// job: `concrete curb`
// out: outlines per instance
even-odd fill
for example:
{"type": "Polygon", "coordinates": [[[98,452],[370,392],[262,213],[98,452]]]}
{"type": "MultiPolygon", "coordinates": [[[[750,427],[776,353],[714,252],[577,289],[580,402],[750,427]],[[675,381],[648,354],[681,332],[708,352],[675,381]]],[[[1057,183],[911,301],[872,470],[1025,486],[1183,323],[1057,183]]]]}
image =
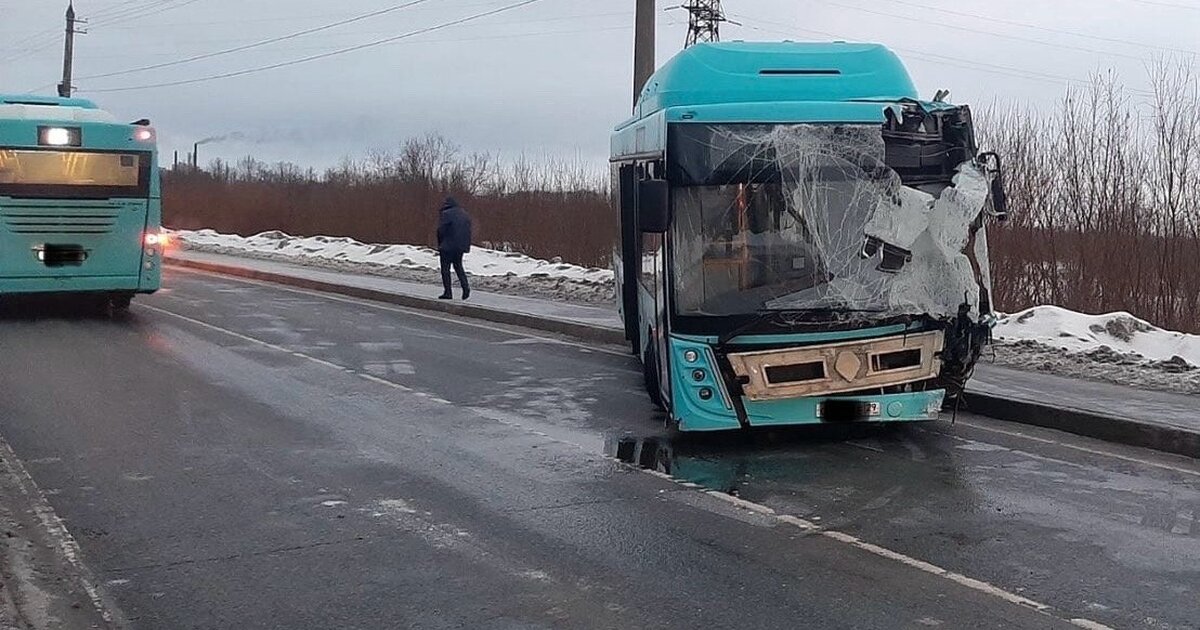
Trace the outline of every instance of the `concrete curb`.
{"type": "Polygon", "coordinates": [[[403,295],[361,287],[349,286],[223,264],[166,257],[164,262],[169,265],[270,282],[290,286],[425,310],[429,310],[565,335],[587,342],[621,345],[626,343],[622,331],[572,321],[511,312],[466,303],[403,295]]]}
{"type": "Polygon", "coordinates": [[[968,391],[963,394],[963,410],[997,419],[1058,430],[1078,435],[1131,446],[1142,447],[1200,459],[1200,433],[1173,426],[1104,415],[1076,409],[1055,407],[1050,405],[968,391]]]}
{"type": "MultiPolygon", "coordinates": [[[[1078,410],[968,391],[963,394],[963,410],[1001,420],[1053,429],[1106,441],[1200,458],[1200,433],[1166,425],[1143,422],[1078,410]]],[[[404,295],[215,263],[173,258],[164,261],[169,265],[276,283],[284,285],[467,317],[565,335],[582,341],[625,346],[623,331],[565,320],[498,310],[477,305],[404,295]]]]}

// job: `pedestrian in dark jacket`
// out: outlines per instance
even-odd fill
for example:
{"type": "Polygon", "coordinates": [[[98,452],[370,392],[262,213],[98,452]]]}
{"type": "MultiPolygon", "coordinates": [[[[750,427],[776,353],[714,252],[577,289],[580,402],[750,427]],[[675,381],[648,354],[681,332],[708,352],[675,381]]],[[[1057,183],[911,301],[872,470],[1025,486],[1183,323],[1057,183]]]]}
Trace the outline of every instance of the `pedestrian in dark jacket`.
{"type": "Polygon", "coordinates": [[[452,197],[447,197],[441,208],[437,231],[439,257],[444,291],[439,299],[452,299],[451,288],[451,266],[456,273],[462,290],[462,299],[467,299],[470,294],[468,279],[463,266],[463,256],[470,251],[472,226],[470,216],[452,197]]]}

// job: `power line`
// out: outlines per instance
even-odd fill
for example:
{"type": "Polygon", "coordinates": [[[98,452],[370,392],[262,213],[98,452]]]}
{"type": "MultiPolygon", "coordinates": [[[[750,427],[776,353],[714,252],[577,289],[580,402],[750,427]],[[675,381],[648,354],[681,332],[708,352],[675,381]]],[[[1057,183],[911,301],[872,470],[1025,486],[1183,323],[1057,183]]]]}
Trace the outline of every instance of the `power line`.
{"type": "MultiPolygon", "coordinates": [[[[94,18],[100,18],[125,12],[131,9],[131,5],[138,5],[142,0],[126,0],[107,7],[98,9],[89,14],[94,18]]],[[[170,0],[150,0],[149,4],[156,2],[172,1],[170,0]]],[[[145,7],[135,7],[140,9],[145,7]]]]}
{"type": "Polygon", "coordinates": [[[161,0],[158,4],[155,10],[144,11],[140,9],[135,9],[119,15],[114,16],[110,15],[93,23],[93,27],[99,26],[101,27],[124,23],[141,19],[184,7],[193,4],[199,0],[161,0]]]}
{"type": "Polygon", "coordinates": [[[529,5],[542,0],[523,0],[495,9],[395,36],[298,59],[241,70],[191,79],[138,86],[89,90],[85,90],[92,93],[105,93],[178,86],[246,75],[299,64],[378,46],[403,39],[447,28],[529,5]]]}
{"type": "Polygon", "coordinates": [[[1200,6],[1184,5],[1175,3],[1159,1],[1160,0],[1131,0],[1139,3],[1149,5],[1165,7],[1180,9],[1200,11],[1200,6]]]}
{"type": "Polygon", "coordinates": [[[1139,56],[1079,46],[1051,42],[1015,35],[1004,34],[986,30],[960,26],[907,15],[875,10],[859,6],[828,0],[820,0],[825,4],[833,6],[894,19],[899,19],[928,25],[932,24],[951,29],[1046,46],[1125,58],[1146,62],[1145,58],[1139,56]]]}
{"type": "MultiPolygon", "coordinates": [[[[943,65],[957,66],[982,72],[1057,84],[1088,84],[1088,81],[1056,74],[1047,73],[948,56],[921,50],[892,46],[893,49],[913,58],[922,59],[943,65]]],[[[844,36],[826,31],[812,29],[749,17],[738,14],[734,16],[741,20],[783,26],[791,30],[786,31],[749,25],[745,28],[785,35],[794,35],[796,31],[810,33],[835,39],[845,39],[844,36]]],[[[1144,90],[1129,89],[1130,92],[1145,95],[1151,94],[1144,90]]]]}
{"type": "MultiPolygon", "coordinates": [[[[142,11],[146,6],[141,6],[125,9],[119,14],[109,14],[103,19],[89,23],[89,27],[104,26],[126,22],[147,17],[192,4],[199,0],[155,0],[151,6],[157,5],[159,9],[151,11],[142,11]]],[[[58,44],[56,30],[33,35],[21,41],[30,43],[30,47],[24,47],[19,43],[14,46],[23,49],[14,56],[10,56],[6,59],[11,62],[24,59],[58,44]],[[39,44],[32,43],[49,34],[50,38],[39,44]]]]}
{"type": "Polygon", "coordinates": [[[80,80],[86,80],[124,75],[183,64],[243,51],[308,35],[346,25],[400,10],[423,3],[429,0],[410,0],[410,1],[346,19],[312,28],[231,48],[193,56],[172,61],[148,65],[130,69],[80,77],[80,80]]]}
{"type": "Polygon", "coordinates": [[[1195,55],[1200,54],[1196,51],[1152,44],[1130,40],[1101,36],[1048,27],[961,11],[954,10],[901,0],[893,0],[893,4],[900,4],[941,13],[966,17],[974,19],[1011,25],[1045,32],[1068,35],[1081,38],[1112,43],[1116,43],[1153,49],[1195,55]]]}
{"type": "MultiPolygon", "coordinates": [[[[482,36],[451,38],[427,39],[403,42],[397,45],[419,45],[449,43],[464,43],[484,41],[507,40],[550,36],[574,34],[583,34],[602,33],[618,31],[629,31],[633,30],[633,24],[583,28],[550,30],[482,36]]],[[[53,82],[20,92],[22,94],[34,94],[55,85],[53,82]]],[[[302,47],[300,48],[287,48],[286,52],[295,52],[319,50],[324,50],[324,47],[302,47]]],[[[663,24],[670,26],[684,25],[681,21],[668,21],[663,24]]],[[[627,15],[628,11],[621,14],[627,15]]]]}

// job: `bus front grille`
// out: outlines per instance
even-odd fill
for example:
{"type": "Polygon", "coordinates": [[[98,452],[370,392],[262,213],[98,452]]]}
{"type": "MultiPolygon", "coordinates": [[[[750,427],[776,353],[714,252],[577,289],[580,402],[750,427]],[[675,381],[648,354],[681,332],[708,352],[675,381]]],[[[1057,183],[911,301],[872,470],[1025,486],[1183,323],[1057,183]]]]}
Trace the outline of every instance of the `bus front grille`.
{"type": "Polygon", "coordinates": [[[729,354],[728,358],[735,375],[743,381],[743,390],[748,399],[757,401],[858,391],[908,383],[935,378],[940,371],[944,337],[943,331],[931,331],[890,337],[729,354]]]}
{"type": "Polygon", "coordinates": [[[0,218],[6,231],[15,234],[106,234],[112,231],[116,224],[118,217],[117,209],[110,206],[87,207],[68,210],[60,208],[49,208],[30,205],[32,206],[6,206],[0,210],[0,218]]]}

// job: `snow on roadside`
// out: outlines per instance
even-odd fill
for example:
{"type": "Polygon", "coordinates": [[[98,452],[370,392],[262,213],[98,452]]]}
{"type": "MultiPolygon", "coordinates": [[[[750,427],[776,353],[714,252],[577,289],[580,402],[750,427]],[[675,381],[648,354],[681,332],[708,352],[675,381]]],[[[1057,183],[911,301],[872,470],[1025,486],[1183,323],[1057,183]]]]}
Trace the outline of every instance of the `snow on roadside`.
{"type": "MultiPolygon", "coordinates": [[[[273,257],[301,259],[320,259],[419,270],[439,270],[438,254],[434,249],[420,246],[396,244],[367,244],[345,237],[316,236],[312,237],[294,237],[278,231],[265,232],[249,237],[219,233],[208,228],[196,231],[180,230],[172,232],[184,245],[202,250],[217,249],[255,254],[269,254],[273,257]]],[[[523,254],[474,247],[464,259],[465,270],[473,276],[564,279],[574,282],[602,285],[613,283],[612,270],[588,268],[566,263],[536,259],[523,254]]]]}
{"type": "Polygon", "coordinates": [[[1184,370],[1191,366],[1200,366],[1200,336],[1161,329],[1124,311],[1102,315],[1086,315],[1055,306],[1037,306],[1000,318],[994,330],[994,337],[1005,342],[1031,342],[1102,360],[1108,355],[1169,368],[1172,364],[1184,370]]]}

